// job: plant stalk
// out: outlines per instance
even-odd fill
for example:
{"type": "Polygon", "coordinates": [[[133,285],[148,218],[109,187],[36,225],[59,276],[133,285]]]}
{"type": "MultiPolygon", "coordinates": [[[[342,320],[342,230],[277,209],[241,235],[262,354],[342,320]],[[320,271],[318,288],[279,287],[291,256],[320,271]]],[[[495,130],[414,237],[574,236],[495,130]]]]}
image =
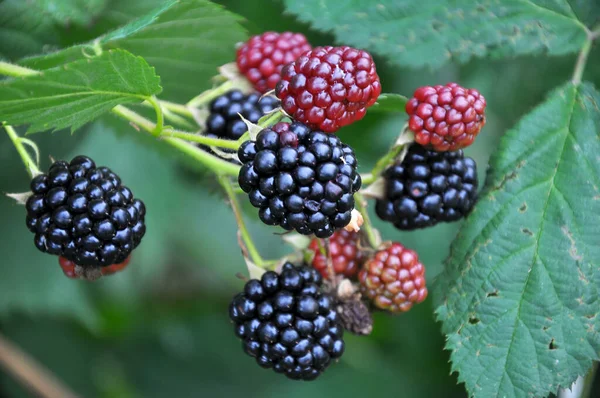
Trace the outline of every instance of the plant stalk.
{"type": "Polygon", "coordinates": [[[360,212],[363,217],[363,223],[362,228],[367,238],[369,244],[372,248],[377,249],[378,243],[378,239],[376,234],[373,229],[366,205],[366,201],[362,194],[358,192],[354,193],[355,201],[355,208],[360,212]]]}
{"type": "Polygon", "coordinates": [[[250,257],[250,258],[254,264],[261,268],[265,268],[265,262],[259,253],[248,231],[241,211],[240,206],[230,181],[226,176],[219,176],[218,179],[226,194],[230,202],[242,239],[250,257]]]}
{"type": "Polygon", "coordinates": [[[24,77],[28,76],[37,75],[41,73],[41,72],[31,69],[23,67],[13,64],[5,62],[0,62],[0,74],[9,76],[14,77],[24,77]]]}
{"type": "Polygon", "coordinates": [[[4,128],[8,135],[21,158],[25,167],[31,178],[35,177],[37,175],[42,174],[38,167],[37,162],[35,162],[25,148],[23,144],[21,139],[11,125],[3,125],[4,128]]]}

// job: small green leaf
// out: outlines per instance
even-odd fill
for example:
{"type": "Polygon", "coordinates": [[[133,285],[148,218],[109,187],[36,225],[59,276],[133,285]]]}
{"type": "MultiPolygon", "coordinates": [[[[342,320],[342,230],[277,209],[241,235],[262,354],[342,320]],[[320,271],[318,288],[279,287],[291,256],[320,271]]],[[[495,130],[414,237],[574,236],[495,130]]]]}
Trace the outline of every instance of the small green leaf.
{"type": "Polygon", "coordinates": [[[561,55],[579,51],[586,38],[586,27],[575,16],[566,0],[421,0],[381,0],[376,2],[368,0],[285,0],[286,8],[317,29],[334,33],[339,43],[367,49],[388,58],[394,64],[412,67],[439,67],[450,61],[464,63],[475,57],[509,57],[526,54],[545,52],[552,55],[561,55]]]}
{"type": "MultiPolygon", "coordinates": [[[[208,78],[217,75],[217,67],[233,60],[235,52],[235,44],[246,39],[245,31],[240,24],[241,18],[206,0],[169,0],[158,8],[125,26],[99,38],[98,42],[104,49],[121,48],[143,57],[156,68],[165,89],[163,97],[171,100],[186,101],[209,87],[208,78]],[[198,85],[190,85],[192,81],[203,81],[198,85]]],[[[85,57],[91,51],[92,43],[73,47],[47,55],[24,59],[19,64],[37,69],[47,69],[85,57]]]]}
{"type": "Polygon", "coordinates": [[[368,109],[369,112],[375,111],[376,112],[398,112],[402,113],[405,112],[405,107],[408,99],[402,95],[390,93],[385,93],[380,95],[375,105],[368,109]]]}
{"type": "Polygon", "coordinates": [[[553,92],[546,101],[522,119],[516,127],[505,135],[491,164],[487,187],[476,207],[463,226],[452,246],[451,254],[434,290],[439,307],[437,313],[447,337],[447,348],[451,350],[452,367],[472,395],[484,397],[542,397],[568,386],[580,375],[584,375],[600,353],[600,247],[598,241],[600,234],[600,94],[590,83],[579,86],[568,84],[553,92]]]}
{"type": "Polygon", "coordinates": [[[159,78],[143,58],[135,56],[123,50],[114,50],[94,58],[72,62],[59,68],[48,70],[38,75],[8,80],[0,82],[0,114],[3,121],[13,125],[30,124],[28,132],[36,132],[70,127],[73,131],[119,104],[141,102],[145,99],[161,91],[159,78]]]}

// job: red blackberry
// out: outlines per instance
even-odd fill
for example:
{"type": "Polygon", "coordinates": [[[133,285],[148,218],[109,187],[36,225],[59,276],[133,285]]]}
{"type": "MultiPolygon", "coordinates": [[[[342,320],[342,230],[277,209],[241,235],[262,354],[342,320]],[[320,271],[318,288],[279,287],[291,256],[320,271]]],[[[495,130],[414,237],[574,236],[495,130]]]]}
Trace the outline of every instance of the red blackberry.
{"type": "Polygon", "coordinates": [[[242,340],[244,352],[256,359],[257,363],[264,368],[271,368],[278,373],[282,373],[291,379],[314,380],[330,365],[331,361],[340,358],[344,351],[343,330],[338,313],[336,312],[333,298],[321,291],[322,278],[317,271],[306,266],[298,267],[286,262],[280,275],[272,271],[265,272],[260,280],[254,279],[247,282],[243,292],[235,296],[229,307],[229,315],[235,326],[235,333],[242,340]]]}
{"type": "Polygon", "coordinates": [[[376,213],[382,219],[393,223],[396,228],[403,230],[411,230],[431,226],[441,222],[449,222],[458,220],[468,214],[476,202],[478,186],[476,164],[472,158],[464,157],[462,150],[451,152],[437,152],[428,150],[418,145],[412,145],[402,163],[391,166],[384,173],[386,191],[383,199],[376,200],[376,213]]]}
{"type": "Polygon", "coordinates": [[[259,217],[266,225],[279,225],[287,230],[294,230],[305,235],[314,234],[318,237],[324,238],[332,235],[336,229],[345,227],[351,220],[351,212],[354,207],[354,194],[361,186],[360,176],[356,171],[357,161],[352,148],[342,143],[338,137],[326,134],[320,131],[312,131],[306,126],[297,122],[291,124],[282,122],[261,131],[258,135],[256,141],[246,141],[238,151],[238,156],[243,165],[240,170],[238,181],[241,188],[249,194],[250,203],[259,209],[259,217]]]}
{"type": "Polygon", "coordinates": [[[409,100],[406,105],[406,111],[409,116],[409,127],[415,134],[415,140],[418,144],[437,151],[454,151],[471,145],[485,123],[485,114],[486,100],[477,90],[464,88],[455,83],[449,83],[445,86],[438,85],[433,87],[429,86],[420,87],[414,93],[414,97],[409,100]]]}
{"type": "Polygon", "coordinates": [[[396,242],[385,245],[384,249],[380,250],[370,259],[365,264],[359,275],[362,293],[370,299],[376,307],[392,312],[404,312],[409,310],[413,304],[422,302],[428,295],[424,276],[425,268],[418,260],[418,254],[396,242]]]}
{"type": "Polygon", "coordinates": [[[132,193],[126,186],[122,185],[119,177],[106,167],[97,167],[89,157],[77,156],[71,162],[57,161],[50,168],[47,174],[41,174],[32,179],[31,184],[32,195],[26,203],[27,215],[26,223],[30,231],[35,234],[34,242],[39,251],[60,256],[83,267],[106,266],[122,263],[139,244],[146,231],[144,220],[146,210],[142,200],[134,199],[132,193]]]}
{"type": "MultiPolygon", "coordinates": [[[[364,253],[358,248],[359,236],[358,232],[352,232],[342,229],[337,231],[331,236],[329,246],[330,253],[334,274],[341,275],[350,278],[356,275],[364,259],[364,253]]],[[[315,253],[312,263],[313,267],[319,271],[324,278],[329,278],[329,271],[327,265],[327,257],[322,253],[318,239],[313,239],[308,248],[315,253]]]]}
{"type": "Polygon", "coordinates": [[[255,93],[247,95],[238,90],[233,90],[215,99],[209,105],[210,114],[206,121],[206,127],[205,134],[208,136],[233,140],[237,140],[247,131],[247,127],[243,120],[240,118],[239,114],[252,123],[257,123],[259,119],[267,113],[273,110],[279,106],[279,102],[275,97],[269,96],[261,97],[255,93]]]}
{"type": "Polygon", "coordinates": [[[281,80],[276,87],[276,95],[282,102],[283,109],[296,120],[305,123],[312,128],[329,133],[335,132],[340,128],[363,118],[366,113],[366,109],[375,103],[381,91],[381,87],[374,63],[368,52],[348,47],[328,47],[318,47],[304,54],[282,69],[281,80]]]}
{"type": "MultiPolygon", "coordinates": [[[[59,257],[59,264],[64,274],[68,277],[72,279],[78,278],[76,270],[77,265],[73,262],[63,257],[59,257]]],[[[129,263],[131,256],[128,256],[122,263],[109,265],[101,268],[101,275],[110,275],[118,272],[126,268],[129,263]]]]}
{"type": "Polygon", "coordinates": [[[236,63],[240,71],[252,84],[258,92],[263,93],[274,89],[276,84],[280,79],[281,68],[285,65],[293,61],[302,54],[311,49],[311,45],[307,41],[304,35],[298,33],[286,32],[282,33],[270,32],[266,32],[260,35],[254,36],[240,47],[237,51],[236,63]]]}

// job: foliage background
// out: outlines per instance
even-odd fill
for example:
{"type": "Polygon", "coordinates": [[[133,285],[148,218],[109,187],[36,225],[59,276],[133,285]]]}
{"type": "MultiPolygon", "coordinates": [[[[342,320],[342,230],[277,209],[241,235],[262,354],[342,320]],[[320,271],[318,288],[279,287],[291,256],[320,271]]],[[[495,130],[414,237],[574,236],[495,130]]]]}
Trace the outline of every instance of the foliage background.
{"type": "MultiPolygon", "coordinates": [[[[184,167],[176,154],[109,115],[72,135],[65,131],[33,136],[44,155],[43,164],[48,165],[47,155],[65,160],[83,153],[118,172],[138,197],[146,201],[148,233],[126,272],[92,283],[67,280],[62,274],[55,259],[33,249],[32,237],[24,225],[24,210],[2,195],[0,199],[0,250],[3,265],[0,274],[0,331],[39,360],[77,392],[86,397],[240,396],[249,397],[340,397],[376,393],[389,396],[458,397],[467,395],[451,373],[439,324],[435,323],[431,298],[404,315],[392,317],[377,313],[373,335],[366,337],[347,336],[347,351],[340,363],[314,383],[295,383],[254,366],[253,360],[243,354],[227,320],[227,302],[243,283],[234,276],[245,268],[236,245],[235,221],[214,185],[184,167]]],[[[473,60],[461,66],[452,63],[441,69],[402,69],[376,57],[384,91],[409,95],[417,86],[455,81],[466,87],[477,87],[488,99],[488,123],[474,145],[465,151],[478,162],[480,179],[483,184],[487,161],[502,134],[535,105],[542,102],[548,91],[570,78],[576,55],[556,57],[524,56],[507,60],[473,60]]],[[[65,46],[88,40],[144,11],[151,9],[161,0],[129,0],[127,9],[107,7],[102,17],[95,16],[94,1],[89,1],[89,14],[81,15],[66,27],[52,21],[10,18],[10,0],[0,2],[0,57],[11,60],[35,54],[50,46],[65,46]],[[17,46],[11,38],[21,30],[29,36],[17,46]]],[[[268,30],[304,32],[313,45],[330,44],[333,37],[313,31],[285,12],[280,1],[248,0],[222,0],[223,5],[246,18],[244,25],[252,35],[268,30]]],[[[368,170],[397,134],[406,118],[371,113],[363,121],[341,131],[342,139],[357,149],[362,171],[368,170]]],[[[375,221],[386,239],[398,240],[419,252],[430,282],[439,274],[459,224],[443,225],[423,231],[403,233],[375,221]]],[[[26,173],[6,135],[0,133],[0,192],[20,192],[27,189],[26,173]]],[[[272,259],[288,251],[270,230],[253,219],[249,225],[263,255],[272,259]]],[[[592,50],[585,78],[600,87],[600,51],[592,50]]],[[[26,392],[5,374],[0,373],[0,391],[7,396],[27,396],[26,392]]],[[[212,72],[204,71],[185,83],[203,90],[212,72]]]]}

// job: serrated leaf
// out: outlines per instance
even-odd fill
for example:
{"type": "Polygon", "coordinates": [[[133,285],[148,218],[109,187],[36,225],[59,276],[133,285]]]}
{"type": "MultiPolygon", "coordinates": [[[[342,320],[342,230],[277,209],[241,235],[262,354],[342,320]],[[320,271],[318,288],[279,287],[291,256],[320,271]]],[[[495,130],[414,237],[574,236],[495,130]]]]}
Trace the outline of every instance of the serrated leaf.
{"type": "MultiPolygon", "coordinates": [[[[180,101],[188,100],[209,87],[208,78],[216,74],[218,66],[233,60],[236,43],[245,40],[246,33],[239,23],[241,18],[206,0],[170,0],[148,14],[98,39],[98,43],[105,49],[122,48],[143,57],[156,68],[165,88],[163,98],[180,101]],[[203,85],[190,85],[189,81],[206,81],[203,85]]],[[[45,69],[55,67],[61,64],[85,57],[93,43],[72,47],[52,54],[24,59],[19,63],[36,69],[45,69]]]]}
{"type": "Polygon", "coordinates": [[[575,86],[568,84],[553,92],[546,101],[522,119],[517,126],[506,134],[492,162],[487,187],[478,204],[463,226],[452,246],[451,255],[434,291],[439,305],[437,312],[448,340],[447,348],[451,350],[452,367],[472,395],[484,397],[541,397],[571,384],[578,375],[584,375],[600,351],[600,248],[598,244],[600,204],[600,93],[590,84],[575,86]]]}
{"type": "Polygon", "coordinates": [[[339,43],[367,49],[388,58],[394,64],[412,67],[439,67],[450,61],[464,63],[475,57],[509,57],[526,54],[545,52],[552,55],[560,55],[579,51],[586,38],[586,28],[575,16],[566,0],[425,0],[416,2],[412,0],[384,0],[375,2],[367,0],[285,0],[286,8],[317,29],[334,33],[339,43]]]}
{"type": "Polygon", "coordinates": [[[20,78],[7,80],[0,83],[0,114],[3,120],[12,125],[30,124],[28,132],[36,132],[70,127],[73,131],[119,104],[141,102],[145,99],[161,91],[159,78],[143,58],[135,56],[123,50],[114,50],[92,59],[77,61],[64,65],[59,68],[46,71],[41,74],[20,78]]]}

